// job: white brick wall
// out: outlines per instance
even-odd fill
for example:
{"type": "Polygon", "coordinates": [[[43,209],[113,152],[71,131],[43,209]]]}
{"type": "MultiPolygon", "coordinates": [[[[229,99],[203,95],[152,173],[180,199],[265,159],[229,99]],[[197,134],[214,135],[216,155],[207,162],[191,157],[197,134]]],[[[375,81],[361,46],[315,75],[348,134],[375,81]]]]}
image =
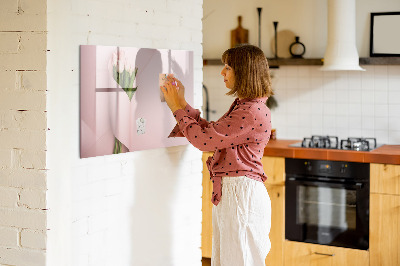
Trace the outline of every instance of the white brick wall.
{"type": "Polygon", "coordinates": [[[18,202],[19,198],[18,191],[19,193],[19,189],[14,188],[10,187],[0,187],[0,207],[13,208],[17,207],[18,202]]]}
{"type": "Polygon", "coordinates": [[[127,265],[201,265],[201,185],[202,175],[201,152],[189,146],[183,146],[83,159],[79,159],[79,45],[87,44],[194,50],[195,106],[201,106],[202,66],[202,0],[150,0],[146,1],[116,0],[67,0],[67,1],[48,1],[48,65],[47,72],[48,96],[48,123],[47,146],[48,190],[47,197],[49,213],[48,217],[47,264],[60,266],[81,265],[127,265]]]}
{"type": "Polygon", "coordinates": [[[0,228],[0,247],[12,247],[17,248],[19,244],[19,230],[15,228],[6,228],[2,227],[4,228],[0,228]]]}
{"type": "Polygon", "coordinates": [[[45,257],[46,255],[44,251],[40,250],[35,250],[23,248],[23,249],[6,248],[0,247],[0,256],[2,259],[2,264],[7,266],[10,265],[45,265],[45,257]]]}
{"type": "Polygon", "coordinates": [[[42,249],[42,250],[46,249],[46,235],[45,231],[33,230],[32,230],[25,229],[21,231],[21,246],[28,248],[35,249],[42,249]]]}
{"type": "Polygon", "coordinates": [[[46,44],[47,40],[46,27],[46,7],[47,1],[24,1],[4,0],[0,4],[0,141],[0,265],[45,265],[46,233],[47,218],[46,205],[46,123],[46,44]]]}

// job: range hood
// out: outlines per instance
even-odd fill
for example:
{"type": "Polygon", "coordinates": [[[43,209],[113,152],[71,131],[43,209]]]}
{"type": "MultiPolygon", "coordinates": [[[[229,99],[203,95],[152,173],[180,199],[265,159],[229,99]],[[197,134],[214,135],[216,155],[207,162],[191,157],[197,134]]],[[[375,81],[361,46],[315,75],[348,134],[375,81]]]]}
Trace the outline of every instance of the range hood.
{"type": "Polygon", "coordinates": [[[355,0],[328,0],[328,40],[327,47],[325,52],[323,65],[319,70],[326,71],[334,71],[347,70],[366,71],[359,66],[359,57],[356,46],[356,21],[355,17],[356,13],[355,6],[356,8],[355,0]]]}

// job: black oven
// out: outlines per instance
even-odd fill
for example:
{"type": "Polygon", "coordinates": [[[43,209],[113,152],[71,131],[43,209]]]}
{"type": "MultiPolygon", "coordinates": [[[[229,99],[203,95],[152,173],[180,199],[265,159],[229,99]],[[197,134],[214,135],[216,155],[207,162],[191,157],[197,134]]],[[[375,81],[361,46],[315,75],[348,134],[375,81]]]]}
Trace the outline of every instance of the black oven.
{"type": "Polygon", "coordinates": [[[286,175],[285,222],[285,236],[288,240],[343,247],[367,250],[369,245],[369,163],[363,163],[299,159],[291,159],[287,158],[285,162],[286,175]]]}

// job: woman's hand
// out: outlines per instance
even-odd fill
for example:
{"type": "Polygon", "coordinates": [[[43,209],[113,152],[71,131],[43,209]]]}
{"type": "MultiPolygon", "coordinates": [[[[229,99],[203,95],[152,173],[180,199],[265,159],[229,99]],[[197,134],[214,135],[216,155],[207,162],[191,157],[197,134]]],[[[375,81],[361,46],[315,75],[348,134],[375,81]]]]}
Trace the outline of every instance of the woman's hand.
{"type": "Polygon", "coordinates": [[[175,85],[179,88],[178,90],[178,94],[180,105],[184,108],[186,107],[187,103],[185,99],[185,88],[179,79],[176,78],[171,74],[167,76],[167,80],[173,83],[173,85],[175,81],[175,85]]]}
{"type": "Polygon", "coordinates": [[[179,86],[178,95],[180,103],[180,105],[184,108],[186,107],[187,103],[185,99],[185,88],[181,82],[181,81],[175,78],[172,79],[176,82],[177,82],[178,88],[179,86]]]}
{"type": "MultiPolygon", "coordinates": [[[[160,87],[164,95],[165,100],[168,106],[174,114],[175,110],[182,109],[187,105],[182,106],[181,102],[182,100],[182,96],[181,96],[179,91],[182,87],[177,88],[175,81],[172,81],[172,78],[169,77],[162,87],[160,87]]],[[[179,81],[178,84],[180,83],[181,84],[179,81]]],[[[183,99],[184,101],[184,96],[183,99]]]]}

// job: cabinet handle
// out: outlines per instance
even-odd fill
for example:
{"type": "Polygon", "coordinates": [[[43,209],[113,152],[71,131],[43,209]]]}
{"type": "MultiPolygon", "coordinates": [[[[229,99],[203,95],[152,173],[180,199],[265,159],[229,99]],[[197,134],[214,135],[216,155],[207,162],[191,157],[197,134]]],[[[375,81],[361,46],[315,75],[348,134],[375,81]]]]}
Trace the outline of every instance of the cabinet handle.
{"type": "Polygon", "coordinates": [[[334,254],[330,254],[324,253],[314,252],[314,254],[318,255],[331,256],[332,256],[332,257],[336,255],[334,254]]]}

